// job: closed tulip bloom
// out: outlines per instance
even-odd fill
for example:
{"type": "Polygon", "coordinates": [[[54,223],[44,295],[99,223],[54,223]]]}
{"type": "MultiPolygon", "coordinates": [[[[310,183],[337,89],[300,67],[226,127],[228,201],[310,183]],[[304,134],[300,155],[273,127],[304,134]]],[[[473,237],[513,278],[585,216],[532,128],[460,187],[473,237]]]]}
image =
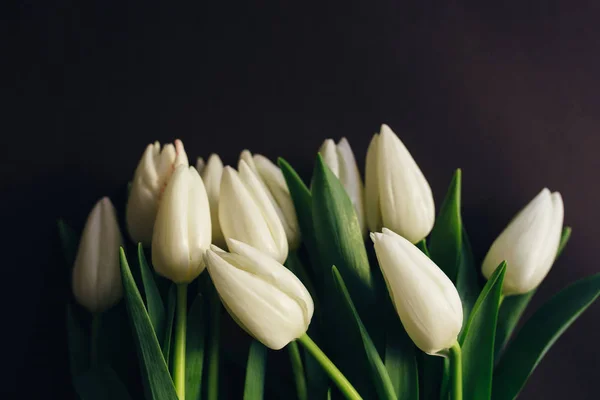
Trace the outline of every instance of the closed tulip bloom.
{"type": "Polygon", "coordinates": [[[300,230],[294,204],[292,199],[283,174],[279,168],[267,158],[261,155],[252,155],[248,150],[244,150],[241,155],[240,160],[244,160],[252,170],[260,179],[263,184],[269,198],[284,228],[290,250],[296,250],[300,244],[300,230]]]}
{"type": "Polygon", "coordinates": [[[196,169],[198,173],[202,176],[202,174],[206,165],[206,164],[203,158],[198,156],[196,164],[196,169]]]}
{"type": "Polygon", "coordinates": [[[284,228],[262,182],[248,164],[242,160],[239,166],[239,173],[230,167],[225,167],[221,181],[219,204],[219,220],[223,234],[226,240],[233,239],[246,243],[270,256],[282,264],[286,260],[288,252],[288,243],[284,228]]]}
{"type": "Polygon", "coordinates": [[[206,261],[211,278],[225,307],[236,322],[251,335],[266,346],[277,351],[307,332],[314,310],[313,301],[308,291],[297,277],[281,264],[262,252],[245,243],[228,239],[228,246],[231,253],[224,252],[214,246],[206,254],[206,261]]]}
{"type": "Polygon", "coordinates": [[[106,310],[118,302],[122,296],[122,288],[119,255],[119,250],[122,243],[122,239],[118,224],[115,210],[109,198],[105,197],[97,202],[89,215],[81,237],[74,265],[72,279],[73,292],[77,301],[89,311],[93,313],[101,312],[106,310]]]}
{"type": "Polygon", "coordinates": [[[413,243],[417,243],[428,235],[433,227],[435,216],[435,208],[431,189],[426,179],[409,152],[399,138],[387,125],[382,124],[380,134],[374,135],[367,151],[366,164],[366,208],[367,224],[370,231],[379,231],[383,226],[406,238],[413,243]]]}
{"type": "Polygon", "coordinates": [[[205,186],[208,197],[210,208],[212,232],[212,243],[220,247],[225,247],[225,240],[220,225],[218,215],[219,200],[221,180],[223,172],[223,164],[220,158],[217,154],[211,154],[201,173],[201,176],[205,186]]]}
{"type": "Polygon", "coordinates": [[[326,164],[341,182],[354,206],[363,236],[365,236],[367,231],[364,206],[364,185],[352,150],[347,139],[343,137],[337,144],[331,139],[325,140],[319,151],[323,159],[326,164]]]}
{"type": "Polygon", "coordinates": [[[148,145],[136,169],[130,191],[126,209],[126,219],[128,234],[135,243],[141,242],[146,246],[151,245],[154,224],[161,196],[175,168],[180,165],[188,165],[188,159],[182,143],[179,139],[172,144],[168,144],[163,147],[162,152],[159,142],[148,145]]]}
{"type": "Polygon", "coordinates": [[[442,270],[416,247],[406,239],[383,227],[383,233],[371,233],[378,261],[386,283],[392,301],[406,331],[417,347],[426,353],[432,355],[439,355],[455,343],[462,326],[463,316],[462,304],[457,290],[451,281],[442,270]]]}
{"type": "Polygon", "coordinates": [[[562,198],[559,192],[552,193],[545,187],[510,223],[494,242],[485,257],[482,268],[483,275],[487,278],[491,276],[495,269],[504,259],[507,263],[503,286],[504,295],[524,294],[536,288],[542,281],[548,273],[557,255],[563,224],[564,211],[562,198]]]}
{"type": "Polygon", "coordinates": [[[194,279],[204,270],[205,266],[203,255],[210,245],[211,241],[211,223],[208,199],[204,185],[195,168],[183,165],[179,165],[176,169],[165,190],[157,213],[152,242],[152,260],[155,270],[161,275],[176,283],[189,283],[194,279]]]}

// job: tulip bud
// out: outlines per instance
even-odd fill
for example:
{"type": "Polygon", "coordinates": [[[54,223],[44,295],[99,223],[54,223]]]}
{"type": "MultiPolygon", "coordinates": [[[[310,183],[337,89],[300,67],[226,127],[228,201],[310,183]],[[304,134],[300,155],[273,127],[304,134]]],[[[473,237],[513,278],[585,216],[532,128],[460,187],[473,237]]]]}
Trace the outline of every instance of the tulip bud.
{"type": "Polygon", "coordinates": [[[211,223],[208,198],[202,180],[195,169],[181,164],[176,169],[166,187],[157,213],[152,242],[152,261],[156,272],[176,283],[188,283],[195,279],[205,268],[203,256],[211,242],[211,223]]]}
{"type": "Polygon", "coordinates": [[[562,198],[559,192],[552,193],[545,187],[510,223],[494,242],[485,257],[482,268],[483,275],[488,279],[495,270],[494,262],[497,266],[504,259],[507,263],[503,286],[503,295],[524,294],[536,288],[542,281],[549,271],[556,257],[559,245],[563,223],[564,211],[562,198]]]}
{"type": "Polygon", "coordinates": [[[201,176],[205,186],[208,197],[210,208],[212,231],[212,243],[220,247],[225,247],[225,240],[222,233],[219,221],[218,214],[220,188],[223,171],[223,163],[218,155],[213,153],[209,156],[207,164],[204,167],[201,176]]]}
{"type": "Polygon", "coordinates": [[[407,149],[397,136],[387,125],[382,124],[380,134],[374,135],[367,151],[366,164],[366,213],[369,230],[378,232],[383,226],[401,235],[413,243],[417,243],[428,235],[433,227],[435,216],[435,208],[432,193],[428,183],[418,166],[407,149]]]}
{"type": "Polygon", "coordinates": [[[432,355],[439,355],[442,351],[451,347],[456,341],[462,326],[463,318],[462,304],[457,290],[450,280],[438,266],[415,246],[399,235],[383,227],[383,233],[371,233],[378,261],[394,306],[406,331],[417,347],[426,353],[432,355]]]}
{"type": "Polygon", "coordinates": [[[336,146],[332,139],[325,140],[319,151],[322,156],[324,161],[334,174],[340,181],[344,187],[356,211],[357,216],[363,236],[365,236],[367,231],[364,206],[364,187],[354,155],[347,139],[343,137],[336,146]]]}
{"type": "Polygon", "coordinates": [[[123,293],[122,288],[119,255],[119,250],[122,243],[122,239],[117,220],[115,209],[109,198],[105,197],[97,202],[89,215],[81,237],[72,275],[73,292],[77,301],[88,310],[93,313],[105,311],[120,300],[123,293]]]}
{"type": "Polygon", "coordinates": [[[269,255],[282,264],[286,260],[288,252],[287,238],[282,224],[263,184],[246,162],[242,160],[239,165],[239,173],[229,166],[224,169],[221,184],[219,202],[219,220],[224,239],[233,239],[241,241],[250,245],[269,255]]]}
{"type": "Polygon", "coordinates": [[[270,200],[283,226],[290,250],[296,250],[300,244],[300,230],[294,204],[292,199],[283,174],[279,168],[268,159],[261,155],[252,155],[248,150],[244,150],[240,157],[240,161],[245,161],[254,173],[259,177],[270,200]]]}
{"type": "Polygon", "coordinates": [[[202,176],[202,174],[206,165],[206,164],[203,158],[198,156],[196,164],[196,169],[198,173],[202,176]]]}
{"type": "Polygon", "coordinates": [[[308,291],[297,277],[285,267],[267,255],[247,244],[235,240],[227,239],[230,254],[213,246],[206,253],[206,261],[211,278],[226,309],[237,323],[247,332],[266,346],[277,351],[307,332],[314,310],[313,301],[308,291]]]}
{"type": "Polygon", "coordinates": [[[168,144],[161,150],[159,142],[148,145],[136,169],[129,194],[126,210],[126,222],[129,235],[134,242],[140,242],[147,246],[151,244],[154,223],[161,195],[176,167],[180,165],[188,165],[188,159],[181,140],[176,140],[174,144],[168,144]]]}

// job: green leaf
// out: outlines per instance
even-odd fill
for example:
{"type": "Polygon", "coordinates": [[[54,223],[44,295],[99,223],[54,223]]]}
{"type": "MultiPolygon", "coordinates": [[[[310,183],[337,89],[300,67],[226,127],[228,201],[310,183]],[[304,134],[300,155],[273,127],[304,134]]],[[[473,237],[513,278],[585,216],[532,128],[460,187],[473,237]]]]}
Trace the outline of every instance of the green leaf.
{"type": "Polygon", "coordinates": [[[186,400],[200,400],[201,396],[202,371],[203,371],[206,322],[204,314],[205,308],[202,294],[198,294],[191,307],[188,314],[187,325],[186,348],[186,385],[185,394],[186,400]]]}
{"type": "Polygon", "coordinates": [[[462,222],[461,211],[461,189],[462,175],[461,170],[457,169],[454,175],[430,236],[429,251],[432,259],[456,285],[463,307],[463,327],[466,323],[480,290],[477,275],[477,270],[470,245],[462,222]]]}
{"type": "Polygon", "coordinates": [[[164,337],[165,317],[165,310],[160,293],[157,287],[153,276],[153,272],[148,264],[144,252],[144,248],[140,242],[138,245],[138,257],[144,289],[148,314],[157,337],[162,338],[164,337]]]}
{"type": "Polygon", "coordinates": [[[398,400],[415,400],[419,399],[419,387],[417,366],[414,345],[402,327],[398,317],[396,315],[395,321],[391,323],[394,329],[389,329],[386,343],[385,360],[385,367],[387,371],[395,393],[398,400]]]}
{"type": "Polygon", "coordinates": [[[465,325],[477,300],[480,293],[480,287],[478,281],[478,273],[469,239],[463,225],[462,236],[461,253],[459,259],[458,275],[456,285],[457,290],[460,296],[463,309],[463,326],[465,325]]]}
{"type": "MultiPolygon", "coordinates": [[[[495,359],[496,365],[500,360],[504,348],[505,348],[521,318],[536,291],[536,288],[530,292],[525,294],[506,297],[502,303],[499,314],[496,334],[495,355],[495,359]]],[[[563,228],[557,254],[557,258],[561,255],[568,242],[571,235],[571,228],[567,226],[563,228]]]]}
{"type": "MultiPolygon", "coordinates": [[[[318,156],[313,176],[312,193],[312,204],[314,229],[322,265],[327,266],[336,265],[346,278],[350,293],[358,300],[357,304],[360,312],[375,304],[374,282],[355,209],[342,184],[325,164],[319,154],[318,156]]],[[[331,281],[331,275],[325,279],[331,281]]]]}
{"type": "Polygon", "coordinates": [[[536,311],[519,332],[507,348],[494,373],[493,392],[492,399],[497,400],[511,400],[516,398],[532,373],[550,348],[568,327],[593,303],[600,294],[600,273],[577,281],[564,289],[536,311]]]}
{"type": "MultiPolygon", "coordinates": [[[[315,237],[312,210],[312,199],[310,191],[296,172],[283,158],[278,158],[278,164],[284,176],[293,201],[298,220],[303,242],[308,251],[313,269],[313,275],[317,278],[322,278],[323,272],[319,267],[319,258],[318,249],[315,237]]],[[[321,281],[316,281],[317,289],[322,289],[321,281]]]]}
{"type": "Polygon", "coordinates": [[[120,251],[121,270],[124,293],[124,296],[137,348],[139,360],[147,398],[155,400],[179,400],[176,392],[158,341],[152,326],[152,324],[130,270],[123,248],[120,251]]]}
{"type": "Polygon", "coordinates": [[[73,266],[75,261],[78,245],[79,238],[75,231],[70,227],[66,223],[63,219],[58,219],[58,230],[61,243],[63,251],[65,262],[70,270],[73,266]]]}
{"type": "Polygon", "coordinates": [[[74,379],[88,369],[90,365],[89,357],[90,351],[90,345],[89,340],[76,318],[71,304],[68,304],[66,311],[67,332],[68,338],[68,346],[71,375],[72,379],[74,379]]]}
{"type": "Polygon", "coordinates": [[[497,268],[485,285],[473,308],[473,310],[465,327],[460,342],[462,353],[463,385],[466,389],[463,396],[463,400],[477,400],[490,399],[492,388],[492,379],[494,360],[494,342],[499,305],[502,294],[502,286],[507,263],[502,262],[497,268]]]}
{"type": "Polygon", "coordinates": [[[385,366],[379,355],[377,350],[361,320],[356,309],[342,277],[336,266],[332,266],[332,273],[337,290],[343,299],[348,311],[354,316],[355,326],[359,332],[362,339],[364,351],[365,351],[377,392],[380,399],[397,399],[393,384],[388,374],[385,366]]]}
{"type": "Polygon", "coordinates": [[[431,258],[446,274],[455,283],[458,276],[459,261],[461,256],[462,242],[461,197],[461,170],[457,169],[455,172],[445,198],[443,202],[430,235],[429,242],[429,247],[431,258]]]}
{"type": "Polygon", "coordinates": [[[79,376],[74,381],[74,386],[77,393],[81,400],[103,400],[107,399],[116,400],[130,400],[131,398],[125,386],[114,371],[108,366],[98,368],[94,368],[79,376]]]}
{"type": "Polygon", "coordinates": [[[250,347],[247,364],[243,400],[262,400],[264,395],[264,388],[266,372],[267,352],[267,348],[257,340],[253,340],[250,347]]]}
{"type": "Polygon", "coordinates": [[[164,358],[169,366],[171,342],[176,306],[176,284],[173,283],[170,288],[168,296],[168,300],[167,313],[165,324],[164,338],[161,346],[164,358]]]}

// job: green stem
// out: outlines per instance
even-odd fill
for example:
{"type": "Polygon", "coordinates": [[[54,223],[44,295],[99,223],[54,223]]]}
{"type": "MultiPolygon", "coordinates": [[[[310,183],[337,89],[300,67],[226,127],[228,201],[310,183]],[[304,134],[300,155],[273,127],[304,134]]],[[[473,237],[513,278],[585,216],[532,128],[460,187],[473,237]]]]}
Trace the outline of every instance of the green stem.
{"type": "Polygon", "coordinates": [[[305,373],[298,344],[294,341],[289,343],[287,347],[289,354],[296,386],[297,396],[298,400],[308,400],[307,386],[305,373]]]}
{"type": "Polygon", "coordinates": [[[306,333],[297,340],[311,353],[311,354],[319,363],[327,374],[345,396],[347,399],[356,400],[361,400],[362,398],[353,386],[332,362],[322,351],[306,333]]]}
{"type": "Polygon", "coordinates": [[[177,284],[177,297],[176,316],[174,366],[174,381],[176,390],[180,400],[185,400],[185,387],[186,375],[185,371],[186,361],[185,359],[186,353],[187,299],[187,284],[177,284]]]}
{"type": "Polygon", "coordinates": [[[93,315],[91,329],[90,357],[90,363],[93,368],[98,365],[99,342],[101,321],[101,313],[94,313],[93,315]]]}
{"type": "Polygon", "coordinates": [[[207,382],[207,400],[218,400],[219,372],[219,347],[220,325],[221,303],[216,289],[213,284],[211,290],[210,309],[210,322],[209,345],[207,382]]]}
{"type": "Polygon", "coordinates": [[[450,372],[452,384],[451,393],[452,393],[451,400],[462,400],[463,395],[463,391],[462,366],[462,355],[461,349],[457,341],[449,350],[450,354],[449,356],[450,366],[450,372]]]}

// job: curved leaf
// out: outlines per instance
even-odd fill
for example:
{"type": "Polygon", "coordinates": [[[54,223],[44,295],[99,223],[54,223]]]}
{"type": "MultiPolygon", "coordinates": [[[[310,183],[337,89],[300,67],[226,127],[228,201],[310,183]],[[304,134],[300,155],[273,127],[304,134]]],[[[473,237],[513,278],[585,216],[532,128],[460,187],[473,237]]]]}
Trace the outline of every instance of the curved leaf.
{"type": "MultiPolygon", "coordinates": [[[[318,154],[313,176],[312,197],[313,221],[316,239],[322,265],[332,266],[336,265],[346,278],[350,292],[357,300],[357,305],[360,311],[375,303],[374,282],[355,209],[342,184],[326,165],[318,154]]],[[[331,275],[325,279],[331,281],[331,275]]]]}
{"type": "Polygon", "coordinates": [[[145,257],[143,245],[139,242],[138,247],[138,257],[144,289],[148,314],[157,337],[162,338],[164,337],[165,313],[165,309],[158,289],[155,282],[152,269],[149,266],[145,257]]]}
{"type": "Polygon", "coordinates": [[[502,293],[502,286],[507,263],[502,262],[488,280],[477,300],[467,323],[463,330],[463,334],[460,341],[462,353],[463,385],[466,389],[463,396],[463,400],[479,400],[490,399],[492,388],[492,382],[495,332],[499,306],[502,293]]]}
{"type": "Polygon", "coordinates": [[[600,273],[578,281],[564,289],[536,311],[519,332],[507,348],[494,373],[493,400],[511,400],[516,398],[530,376],[546,353],[561,335],[596,299],[600,294],[600,273]]]}
{"type": "Polygon", "coordinates": [[[457,281],[459,261],[462,245],[462,224],[460,208],[461,206],[461,170],[457,169],[454,174],[450,185],[437,217],[429,239],[429,247],[431,258],[446,274],[453,282],[457,281]]]}
{"type": "Polygon", "coordinates": [[[171,364],[171,357],[170,353],[174,320],[176,307],[176,284],[173,282],[169,290],[167,301],[167,313],[165,323],[164,335],[161,347],[162,348],[163,356],[170,370],[171,364]]]}
{"type": "Polygon", "coordinates": [[[253,340],[250,347],[247,364],[243,400],[262,400],[264,395],[264,388],[266,372],[267,352],[267,348],[257,340],[253,340]]]}
{"type": "Polygon", "coordinates": [[[419,399],[419,390],[418,373],[414,345],[404,330],[396,314],[394,321],[387,321],[390,326],[386,342],[385,359],[385,366],[393,388],[398,400],[415,400],[419,399]]]}
{"type": "Polygon", "coordinates": [[[348,311],[354,316],[356,326],[362,339],[363,345],[371,370],[371,374],[373,378],[378,395],[380,399],[397,399],[394,388],[383,362],[380,357],[378,352],[360,318],[354,305],[341,275],[336,266],[332,266],[332,272],[336,288],[343,299],[348,311]]]}
{"type": "Polygon", "coordinates": [[[147,398],[154,400],[179,400],[176,392],[159,344],[141,296],[136,285],[130,270],[123,248],[120,251],[121,270],[124,294],[131,325],[133,330],[136,344],[147,398]]]}

